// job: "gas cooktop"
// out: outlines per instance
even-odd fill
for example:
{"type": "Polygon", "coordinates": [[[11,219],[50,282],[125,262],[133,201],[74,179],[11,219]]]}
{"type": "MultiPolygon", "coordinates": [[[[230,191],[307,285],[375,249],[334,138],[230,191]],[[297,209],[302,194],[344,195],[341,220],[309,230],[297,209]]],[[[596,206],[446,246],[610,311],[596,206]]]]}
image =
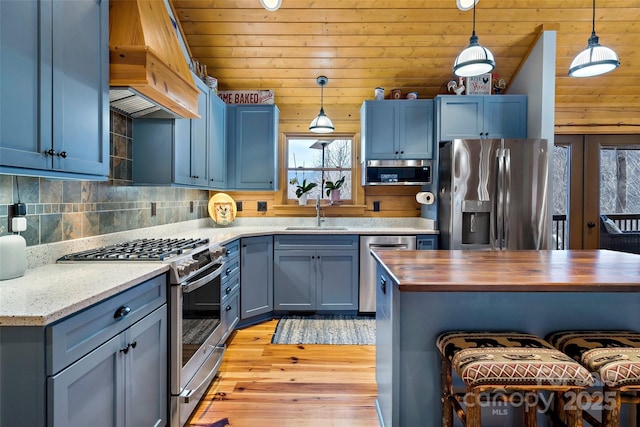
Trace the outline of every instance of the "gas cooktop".
{"type": "Polygon", "coordinates": [[[187,238],[178,239],[178,238],[152,239],[139,239],[123,243],[111,245],[66,255],[58,259],[59,262],[70,261],[124,261],[128,260],[133,261],[167,261],[177,256],[188,253],[198,248],[209,246],[209,239],[187,238]]]}

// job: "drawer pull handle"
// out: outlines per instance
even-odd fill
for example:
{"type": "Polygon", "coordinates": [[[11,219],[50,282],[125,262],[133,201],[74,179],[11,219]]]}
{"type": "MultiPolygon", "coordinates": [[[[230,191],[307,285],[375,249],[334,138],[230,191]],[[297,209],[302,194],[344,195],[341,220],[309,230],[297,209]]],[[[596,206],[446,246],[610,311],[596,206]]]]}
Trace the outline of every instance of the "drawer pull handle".
{"type": "Polygon", "coordinates": [[[137,346],[137,342],[135,340],[133,343],[129,343],[125,348],[119,350],[123,353],[126,354],[128,353],[130,348],[136,349],[134,348],[137,346]]]}
{"type": "Polygon", "coordinates": [[[113,319],[121,319],[131,312],[131,308],[128,306],[122,306],[116,310],[113,317],[115,318],[113,319]]]}
{"type": "Polygon", "coordinates": [[[384,277],[382,276],[381,275],[380,282],[380,286],[383,294],[386,294],[386,281],[384,277]]]}
{"type": "Polygon", "coordinates": [[[231,306],[226,306],[225,310],[228,311],[232,310],[231,309],[231,306]]]}
{"type": "Polygon", "coordinates": [[[230,267],[229,269],[228,267],[225,272],[228,276],[229,275],[231,271],[230,267]]]}
{"type": "Polygon", "coordinates": [[[231,292],[231,287],[227,287],[225,290],[225,293],[228,294],[231,292]]]}

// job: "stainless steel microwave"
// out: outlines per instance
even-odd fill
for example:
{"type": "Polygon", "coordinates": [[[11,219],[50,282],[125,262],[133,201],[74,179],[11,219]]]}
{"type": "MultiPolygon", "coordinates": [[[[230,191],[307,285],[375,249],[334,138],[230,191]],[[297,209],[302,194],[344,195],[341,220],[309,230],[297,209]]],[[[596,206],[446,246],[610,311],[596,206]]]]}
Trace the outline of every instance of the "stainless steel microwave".
{"type": "Polygon", "coordinates": [[[432,183],[432,160],[368,160],[363,164],[362,171],[362,185],[428,185],[432,183]]]}

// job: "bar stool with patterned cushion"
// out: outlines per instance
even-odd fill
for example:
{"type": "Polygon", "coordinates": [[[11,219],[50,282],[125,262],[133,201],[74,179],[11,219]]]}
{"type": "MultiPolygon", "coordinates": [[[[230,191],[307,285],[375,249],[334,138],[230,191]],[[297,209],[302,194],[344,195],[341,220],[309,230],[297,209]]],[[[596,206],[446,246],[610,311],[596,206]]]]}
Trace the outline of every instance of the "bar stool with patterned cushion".
{"type": "MultiPolygon", "coordinates": [[[[441,366],[441,375],[442,427],[449,427],[453,426],[453,408],[465,427],[481,427],[481,410],[483,397],[498,398],[524,406],[523,423],[525,427],[537,426],[537,413],[538,391],[545,390],[555,393],[565,393],[571,391],[577,394],[594,383],[593,377],[589,371],[542,339],[532,334],[517,332],[451,331],[439,335],[436,343],[440,352],[441,366]],[[466,393],[454,393],[452,385],[452,367],[466,385],[466,393]],[[461,402],[467,405],[463,408],[461,402]]],[[[573,405],[561,414],[569,426],[578,427],[582,426],[581,408],[573,405]]],[[[560,421],[556,411],[546,408],[549,416],[556,421],[560,421]]]]}
{"type": "MultiPolygon", "coordinates": [[[[632,331],[558,331],[548,335],[546,339],[558,349],[583,365],[598,377],[602,383],[602,391],[595,391],[603,398],[602,407],[602,422],[600,423],[585,411],[583,415],[588,422],[595,426],[611,427],[618,426],[620,421],[620,409],[622,403],[640,403],[640,399],[634,395],[626,396],[622,392],[630,391],[637,393],[640,389],[640,333],[632,331]]],[[[636,423],[640,422],[640,417],[636,417],[636,423]]]]}

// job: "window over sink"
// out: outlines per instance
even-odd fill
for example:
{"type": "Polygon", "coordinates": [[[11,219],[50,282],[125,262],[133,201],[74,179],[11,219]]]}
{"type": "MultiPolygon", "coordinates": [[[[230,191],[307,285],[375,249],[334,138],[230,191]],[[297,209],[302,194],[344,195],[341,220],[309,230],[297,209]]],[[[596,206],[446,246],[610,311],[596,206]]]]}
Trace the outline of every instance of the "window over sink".
{"type": "Polygon", "coordinates": [[[297,189],[302,186],[309,187],[310,182],[316,184],[307,193],[308,200],[315,200],[319,194],[321,199],[333,204],[352,203],[352,178],[355,173],[353,155],[353,137],[349,135],[333,135],[327,136],[285,135],[286,147],[287,192],[286,203],[293,204],[298,202],[297,189]],[[327,189],[339,183],[339,196],[327,194],[327,189]]]}

